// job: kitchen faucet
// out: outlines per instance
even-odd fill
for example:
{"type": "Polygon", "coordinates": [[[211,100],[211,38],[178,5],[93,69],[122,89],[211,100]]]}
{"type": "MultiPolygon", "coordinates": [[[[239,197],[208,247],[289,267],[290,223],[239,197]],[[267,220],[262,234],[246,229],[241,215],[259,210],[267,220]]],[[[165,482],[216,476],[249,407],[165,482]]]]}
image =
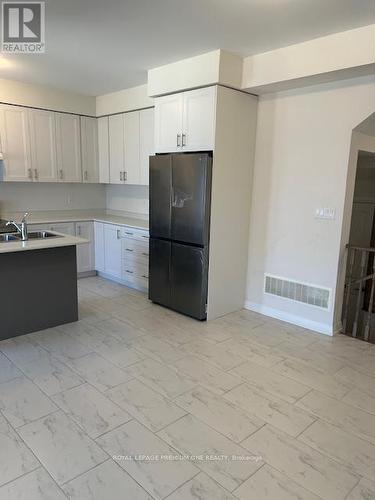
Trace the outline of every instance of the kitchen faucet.
{"type": "Polygon", "coordinates": [[[21,240],[23,241],[27,241],[28,239],[28,232],[27,223],[26,219],[30,212],[26,212],[23,217],[20,224],[17,223],[13,221],[8,221],[5,226],[8,226],[13,225],[21,235],[21,240]]]}

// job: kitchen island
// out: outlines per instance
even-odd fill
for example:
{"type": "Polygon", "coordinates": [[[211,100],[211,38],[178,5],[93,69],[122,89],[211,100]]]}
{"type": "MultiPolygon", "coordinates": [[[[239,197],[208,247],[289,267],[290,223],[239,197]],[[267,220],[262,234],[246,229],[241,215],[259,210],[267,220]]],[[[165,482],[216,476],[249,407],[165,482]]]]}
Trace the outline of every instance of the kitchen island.
{"type": "Polygon", "coordinates": [[[1,281],[0,296],[0,340],[26,334],[78,320],[77,274],[76,253],[76,245],[87,243],[87,240],[54,232],[48,232],[30,239],[26,241],[21,241],[15,236],[11,236],[9,241],[0,241],[0,277],[1,281]]]}

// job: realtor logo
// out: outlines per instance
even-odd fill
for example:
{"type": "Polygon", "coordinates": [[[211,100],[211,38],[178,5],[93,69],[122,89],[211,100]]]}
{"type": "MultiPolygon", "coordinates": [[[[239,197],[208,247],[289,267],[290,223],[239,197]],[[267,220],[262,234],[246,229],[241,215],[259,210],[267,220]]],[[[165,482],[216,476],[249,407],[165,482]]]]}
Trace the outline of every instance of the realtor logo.
{"type": "Polygon", "coordinates": [[[24,2],[20,3],[14,2],[2,2],[2,52],[21,54],[37,54],[45,52],[45,2],[24,2]]]}

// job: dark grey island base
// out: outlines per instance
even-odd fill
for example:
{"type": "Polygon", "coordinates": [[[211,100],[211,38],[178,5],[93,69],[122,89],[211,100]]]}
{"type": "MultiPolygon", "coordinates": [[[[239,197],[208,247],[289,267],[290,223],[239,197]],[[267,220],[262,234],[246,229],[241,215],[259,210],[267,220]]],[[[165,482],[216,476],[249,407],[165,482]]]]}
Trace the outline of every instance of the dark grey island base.
{"type": "Polygon", "coordinates": [[[0,340],[26,334],[78,320],[77,274],[76,259],[76,245],[70,246],[4,253],[0,254],[0,277],[1,281],[0,294],[0,340]]]}

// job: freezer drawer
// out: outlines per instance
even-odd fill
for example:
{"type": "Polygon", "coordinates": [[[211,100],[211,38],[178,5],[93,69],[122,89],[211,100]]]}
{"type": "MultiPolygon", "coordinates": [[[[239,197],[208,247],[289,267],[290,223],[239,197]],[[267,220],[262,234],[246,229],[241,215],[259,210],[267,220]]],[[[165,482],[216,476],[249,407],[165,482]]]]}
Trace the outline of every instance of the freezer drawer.
{"type": "Polygon", "coordinates": [[[186,315],[202,320],[206,318],[207,288],[208,270],[208,258],[206,249],[177,243],[172,243],[171,253],[170,274],[171,308],[186,315]]]}
{"type": "Polygon", "coordinates": [[[152,238],[150,238],[150,244],[149,249],[150,253],[149,258],[149,299],[156,303],[169,307],[171,306],[170,274],[171,246],[171,242],[152,238]]]}

